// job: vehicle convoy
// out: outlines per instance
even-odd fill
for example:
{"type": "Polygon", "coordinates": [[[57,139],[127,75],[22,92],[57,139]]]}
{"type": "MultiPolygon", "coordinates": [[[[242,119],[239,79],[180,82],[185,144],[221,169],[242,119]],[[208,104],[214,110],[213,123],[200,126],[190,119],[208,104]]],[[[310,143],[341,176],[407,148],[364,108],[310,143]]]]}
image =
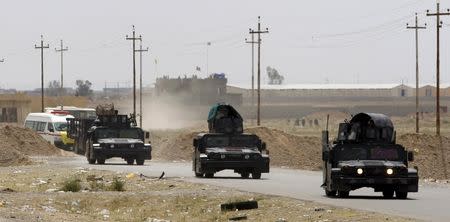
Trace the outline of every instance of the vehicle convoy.
{"type": "Polygon", "coordinates": [[[235,173],[239,173],[242,178],[248,178],[251,174],[253,179],[261,179],[261,173],[268,173],[270,160],[268,155],[269,153],[264,142],[256,135],[252,134],[243,133],[243,120],[239,113],[230,105],[224,104],[217,104],[211,108],[208,118],[209,133],[200,133],[193,140],[194,151],[193,154],[193,170],[197,177],[203,177],[212,178],[216,172],[228,169],[234,170],[235,173]]]}
{"type": "Polygon", "coordinates": [[[396,133],[390,119],[386,116],[382,114],[368,113],[359,113],[350,120],[339,124],[339,129],[337,138],[330,144],[328,130],[322,132],[322,138],[323,182],[323,187],[327,196],[331,197],[337,195],[342,198],[348,197],[350,191],[364,187],[374,188],[374,192],[381,192],[385,198],[391,198],[395,195],[397,199],[406,199],[409,192],[418,192],[418,168],[408,168],[408,163],[414,160],[413,152],[407,151],[402,145],[396,144],[396,133]]]}
{"type": "Polygon", "coordinates": [[[115,110],[113,105],[98,106],[96,110],[97,116],[96,120],[90,119],[82,119],[78,118],[68,119],[69,124],[68,131],[68,135],[75,140],[76,153],[84,154],[90,164],[104,164],[106,159],[117,157],[121,157],[131,166],[135,160],[137,165],[143,165],[146,160],[150,160],[152,148],[150,144],[145,143],[145,139],[149,139],[149,133],[136,126],[136,122],[133,116],[129,117],[126,115],[119,115],[117,110],[115,110]]]}
{"type": "Polygon", "coordinates": [[[53,111],[48,113],[32,113],[28,114],[24,122],[24,126],[35,131],[51,144],[61,149],[70,150],[74,143],[74,141],[67,137],[67,118],[72,118],[74,117],[67,112],[57,111],[53,111]]]}

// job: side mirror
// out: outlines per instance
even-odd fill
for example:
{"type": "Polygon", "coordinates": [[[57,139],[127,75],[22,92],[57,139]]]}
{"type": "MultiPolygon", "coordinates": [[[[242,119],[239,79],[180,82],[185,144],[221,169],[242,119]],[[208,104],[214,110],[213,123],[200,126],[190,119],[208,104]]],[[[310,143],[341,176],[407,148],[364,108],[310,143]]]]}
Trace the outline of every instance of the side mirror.
{"type": "Polygon", "coordinates": [[[150,133],[149,132],[145,132],[145,139],[149,139],[150,137],[150,133]]]}
{"type": "Polygon", "coordinates": [[[195,138],[193,140],[193,146],[196,147],[198,146],[198,140],[199,139],[195,138]]]}
{"type": "Polygon", "coordinates": [[[266,150],[266,146],[267,146],[265,142],[262,142],[261,147],[262,150],[266,150]]]}
{"type": "Polygon", "coordinates": [[[414,162],[414,153],[412,151],[408,151],[407,153],[408,161],[412,162],[413,160],[414,162]]]}

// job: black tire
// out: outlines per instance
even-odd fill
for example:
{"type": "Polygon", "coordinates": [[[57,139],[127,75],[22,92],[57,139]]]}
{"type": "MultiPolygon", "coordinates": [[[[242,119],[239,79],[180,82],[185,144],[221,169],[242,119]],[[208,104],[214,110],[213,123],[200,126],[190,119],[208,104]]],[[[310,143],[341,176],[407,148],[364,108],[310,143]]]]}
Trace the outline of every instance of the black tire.
{"type": "Polygon", "coordinates": [[[337,194],[339,198],[348,198],[349,196],[349,191],[338,191],[337,194]]]}
{"type": "Polygon", "coordinates": [[[98,164],[105,164],[105,159],[103,158],[98,158],[97,161],[98,164]]]}
{"type": "Polygon", "coordinates": [[[205,173],[205,177],[208,178],[213,178],[214,177],[214,173],[205,173]]]}
{"type": "Polygon", "coordinates": [[[408,192],[404,192],[396,191],[395,194],[396,194],[396,198],[399,199],[407,199],[408,192]]]}
{"type": "Polygon", "coordinates": [[[144,165],[145,159],[136,159],[136,164],[139,165],[144,165]]]}
{"type": "Polygon", "coordinates": [[[329,191],[325,189],[325,193],[327,197],[335,197],[337,192],[338,191],[334,190],[329,191]]]}
{"type": "Polygon", "coordinates": [[[89,164],[95,164],[96,160],[97,159],[88,159],[90,158],[87,159],[89,164]]]}
{"type": "Polygon", "coordinates": [[[394,190],[390,190],[390,189],[388,190],[384,190],[382,193],[384,198],[387,199],[392,199],[394,195],[394,190]]]}
{"type": "Polygon", "coordinates": [[[128,159],[126,159],[127,164],[129,165],[133,165],[134,163],[134,159],[132,158],[128,159]]]}
{"type": "Polygon", "coordinates": [[[242,172],[241,174],[240,172],[241,178],[248,179],[250,174],[249,172],[242,172]]]}
{"type": "Polygon", "coordinates": [[[260,179],[261,177],[261,172],[253,172],[252,175],[252,179],[260,179]]]}
{"type": "Polygon", "coordinates": [[[195,176],[200,178],[203,177],[204,174],[203,173],[199,173],[195,172],[195,176]]]}

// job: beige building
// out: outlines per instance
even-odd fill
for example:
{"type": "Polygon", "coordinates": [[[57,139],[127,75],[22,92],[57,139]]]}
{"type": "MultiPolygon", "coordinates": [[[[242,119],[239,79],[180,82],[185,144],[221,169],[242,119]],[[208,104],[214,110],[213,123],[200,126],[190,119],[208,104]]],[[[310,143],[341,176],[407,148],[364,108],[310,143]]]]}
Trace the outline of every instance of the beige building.
{"type": "Polygon", "coordinates": [[[31,111],[31,99],[27,96],[23,94],[0,94],[0,123],[14,123],[23,124],[26,117],[31,111]]]}

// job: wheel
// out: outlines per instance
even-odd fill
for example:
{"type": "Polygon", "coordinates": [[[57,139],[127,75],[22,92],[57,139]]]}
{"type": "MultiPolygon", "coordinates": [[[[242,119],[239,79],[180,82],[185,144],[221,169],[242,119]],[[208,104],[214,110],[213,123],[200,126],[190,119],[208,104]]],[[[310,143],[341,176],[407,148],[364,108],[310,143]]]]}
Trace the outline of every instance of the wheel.
{"type": "Polygon", "coordinates": [[[136,164],[139,165],[144,165],[145,160],[143,159],[136,159],[136,164]]]}
{"type": "Polygon", "coordinates": [[[392,190],[388,189],[390,190],[385,190],[381,193],[383,193],[383,197],[386,199],[390,199],[393,198],[394,192],[394,190],[392,190]]]}
{"type": "Polygon", "coordinates": [[[395,191],[397,192],[395,192],[396,194],[396,198],[399,199],[407,199],[407,196],[408,192],[395,191]]]}
{"type": "Polygon", "coordinates": [[[207,178],[213,178],[214,177],[214,173],[206,173],[205,176],[207,178]]]}
{"type": "Polygon", "coordinates": [[[134,163],[134,159],[132,158],[128,159],[126,159],[128,165],[133,165],[134,163]]]}
{"type": "Polygon", "coordinates": [[[97,159],[88,159],[90,158],[87,159],[89,164],[95,164],[96,160],[97,159]]]}
{"type": "Polygon", "coordinates": [[[240,172],[241,178],[248,179],[250,174],[249,172],[242,172],[241,174],[240,172]]]}
{"type": "Polygon", "coordinates": [[[203,177],[203,173],[199,173],[195,172],[195,176],[198,177],[203,177]]]}
{"type": "Polygon", "coordinates": [[[101,158],[98,158],[97,161],[98,164],[105,164],[105,159],[101,158]]]}
{"type": "Polygon", "coordinates": [[[253,172],[252,174],[252,178],[255,179],[260,179],[261,177],[261,172],[253,172]]]}
{"type": "Polygon", "coordinates": [[[338,197],[342,198],[346,198],[349,197],[349,191],[338,191],[337,193],[338,197]]]}
{"type": "Polygon", "coordinates": [[[338,191],[334,190],[329,191],[325,189],[325,193],[327,197],[335,197],[337,192],[338,191]]]}

